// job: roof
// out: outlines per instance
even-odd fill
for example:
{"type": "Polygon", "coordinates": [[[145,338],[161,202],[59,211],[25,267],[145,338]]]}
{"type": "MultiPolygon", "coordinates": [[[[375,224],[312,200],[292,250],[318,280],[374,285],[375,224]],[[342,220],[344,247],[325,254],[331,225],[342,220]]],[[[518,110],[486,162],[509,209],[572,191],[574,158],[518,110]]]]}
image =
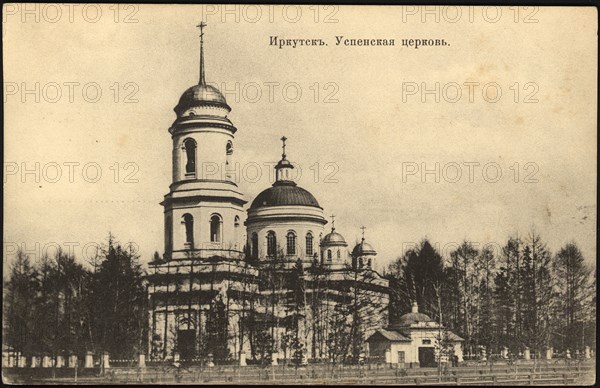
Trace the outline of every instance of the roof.
{"type": "Polygon", "coordinates": [[[371,340],[377,335],[381,336],[387,340],[393,342],[410,342],[411,340],[410,338],[397,331],[385,329],[379,329],[367,340],[371,340]]]}
{"type": "Polygon", "coordinates": [[[450,331],[448,331],[448,339],[451,341],[463,341],[465,340],[461,337],[450,331]]]}
{"type": "Polygon", "coordinates": [[[333,231],[323,237],[321,244],[321,245],[326,246],[347,246],[347,244],[343,236],[335,231],[336,230],[331,230],[333,231]]]}
{"type": "Polygon", "coordinates": [[[224,97],[216,87],[205,84],[198,84],[187,89],[182,95],[177,106],[174,108],[175,112],[179,115],[189,108],[202,105],[214,105],[221,106],[229,110],[230,109],[224,97]]]}
{"type": "Polygon", "coordinates": [[[433,322],[433,320],[427,315],[422,313],[414,312],[410,312],[412,313],[408,313],[401,316],[398,321],[395,325],[400,326],[408,326],[414,324],[418,322],[433,322]]]}
{"type": "Polygon", "coordinates": [[[288,206],[292,205],[301,206],[308,206],[320,208],[319,204],[315,197],[308,191],[296,185],[296,183],[291,181],[278,181],[273,184],[273,186],[263,191],[255,198],[250,207],[250,209],[254,209],[262,207],[275,206],[288,206]]]}
{"type": "Polygon", "coordinates": [[[364,237],[363,239],[360,243],[355,246],[351,254],[355,257],[367,255],[375,255],[377,254],[375,250],[369,243],[365,242],[364,237]]]}

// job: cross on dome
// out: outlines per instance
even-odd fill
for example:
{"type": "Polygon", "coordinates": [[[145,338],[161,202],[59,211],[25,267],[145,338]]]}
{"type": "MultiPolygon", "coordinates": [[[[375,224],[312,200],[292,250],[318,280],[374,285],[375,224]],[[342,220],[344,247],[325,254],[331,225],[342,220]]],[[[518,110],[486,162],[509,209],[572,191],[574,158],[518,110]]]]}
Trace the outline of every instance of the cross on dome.
{"type": "Polygon", "coordinates": [[[285,161],[286,156],[285,149],[286,145],[285,143],[287,139],[285,136],[282,136],[280,140],[282,141],[282,159],[284,159],[285,161]]]}
{"type": "Polygon", "coordinates": [[[200,50],[199,79],[199,85],[206,85],[205,78],[204,64],[203,43],[203,37],[204,35],[203,28],[207,26],[207,24],[202,21],[196,26],[200,29],[200,50]]]}

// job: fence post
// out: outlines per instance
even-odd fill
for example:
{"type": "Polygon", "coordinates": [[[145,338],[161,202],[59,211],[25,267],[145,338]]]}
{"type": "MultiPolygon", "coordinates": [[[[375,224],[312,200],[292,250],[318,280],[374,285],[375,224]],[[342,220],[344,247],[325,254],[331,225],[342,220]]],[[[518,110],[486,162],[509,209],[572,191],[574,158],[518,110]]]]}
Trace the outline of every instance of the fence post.
{"type": "Polygon", "coordinates": [[[145,368],[146,366],[145,358],[145,354],[143,353],[139,353],[138,356],[138,367],[141,368],[145,368]]]}
{"type": "Polygon", "coordinates": [[[110,363],[109,354],[106,350],[102,355],[102,365],[104,369],[104,370],[109,369],[110,369],[110,363]]]}
{"type": "Polygon", "coordinates": [[[77,368],[78,360],[78,356],[75,354],[70,354],[68,360],[68,364],[69,368],[77,368]]]}
{"type": "Polygon", "coordinates": [[[93,368],[93,354],[91,351],[87,351],[85,357],[84,369],[85,368],[93,368]]]}

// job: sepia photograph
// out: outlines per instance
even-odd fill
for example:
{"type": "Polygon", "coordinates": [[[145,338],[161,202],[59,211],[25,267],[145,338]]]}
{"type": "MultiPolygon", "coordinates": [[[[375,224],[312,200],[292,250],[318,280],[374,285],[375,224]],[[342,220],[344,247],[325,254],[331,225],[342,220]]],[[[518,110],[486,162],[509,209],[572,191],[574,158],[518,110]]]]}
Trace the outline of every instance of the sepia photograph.
{"type": "Polygon", "coordinates": [[[594,7],[447,5],[4,3],[2,15],[4,172],[3,177],[2,383],[12,385],[474,385],[595,385],[596,377],[598,9],[594,7]]]}

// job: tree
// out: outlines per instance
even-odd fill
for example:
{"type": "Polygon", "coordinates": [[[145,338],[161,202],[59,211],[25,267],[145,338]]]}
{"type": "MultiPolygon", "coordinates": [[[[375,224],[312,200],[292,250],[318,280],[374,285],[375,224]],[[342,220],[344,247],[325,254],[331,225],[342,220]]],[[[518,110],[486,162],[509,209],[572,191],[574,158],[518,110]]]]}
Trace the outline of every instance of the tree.
{"type": "Polygon", "coordinates": [[[559,321],[561,325],[558,331],[563,340],[559,342],[562,348],[569,349],[576,349],[587,345],[581,338],[585,338],[585,323],[595,321],[595,317],[589,314],[590,303],[593,296],[590,278],[591,270],[585,263],[583,255],[576,243],[572,241],[561,248],[554,258],[554,269],[557,281],[558,291],[560,295],[559,302],[559,321]]]}
{"type": "Polygon", "coordinates": [[[479,297],[478,292],[480,278],[479,253],[470,242],[464,241],[459,247],[450,254],[451,278],[454,282],[453,289],[457,298],[456,309],[458,313],[455,317],[455,326],[461,336],[465,337],[465,345],[469,347],[469,353],[473,353],[473,350],[476,346],[475,341],[478,329],[476,325],[478,318],[479,297]]]}
{"type": "Polygon", "coordinates": [[[137,353],[145,351],[145,337],[147,321],[147,302],[146,291],[143,281],[144,273],[139,262],[139,256],[130,248],[124,248],[109,235],[108,244],[102,249],[100,266],[93,278],[93,297],[94,325],[98,338],[97,343],[101,350],[108,351],[113,357],[124,358],[130,358],[135,357],[137,353]]]}
{"type": "Polygon", "coordinates": [[[550,342],[553,305],[556,301],[554,290],[551,263],[551,255],[541,237],[535,231],[531,231],[526,242],[523,252],[522,280],[523,300],[523,330],[522,345],[531,348],[537,356],[544,349],[550,347],[550,342]]]}
{"type": "Polygon", "coordinates": [[[37,274],[35,269],[32,265],[28,256],[19,249],[17,253],[15,261],[10,265],[10,274],[8,279],[5,283],[4,304],[4,335],[3,343],[7,344],[18,354],[29,354],[37,348],[36,343],[34,311],[32,310],[38,289],[38,285],[36,280],[37,274]]]}
{"type": "Polygon", "coordinates": [[[213,353],[214,360],[221,361],[227,360],[230,356],[227,344],[228,342],[228,327],[229,325],[226,306],[223,300],[223,295],[219,292],[211,302],[209,310],[207,314],[206,329],[206,339],[204,343],[206,347],[204,353],[213,353]]]}
{"type": "Polygon", "coordinates": [[[482,249],[478,259],[481,267],[481,278],[478,286],[479,302],[479,309],[480,313],[477,325],[478,329],[476,344],[485,346],[489,352],[498,352],[498,340],[496,336],[497,317],[496,316],[496,306],[494,297],[496,268],[496,258],[491,248],[487,246],[482,249]]]}
{"type": "Polygon", "coordinates": [[[341,361],[343,362],[348,354],[351,343],[351,328],[350,319],[351,312],[348,304],[344,303],[337,303],[333,309],[333,313],[330,318],[330,331],[327,337],[327,346],[329,359],[334,366],[341,361]]]}
{"type": "Polygon", "coordinates": [[[522,263],[521,250],[522,242],[520,238],[516,237],[509,237],[507,244],[503,247],[499,270],[496,274],[495,304],[497,311],[497,338],[502,347],[506,346],[513,351],[518,353],[520,345],[516,340],[521,337],[522,303],[521,267],[522,263]]]}
{"type": "Polygon", "coordinates": [[[410,312],[412,303],[416,301],[421,311],[433,317],[440,316],[440,308],[444,309],[448,308],[451,293],[446,291],[448,273],[444,267],[443,261],[441,256],[425,238],[419,246],[408,251],[388,268],[389,275],[387,277],[390,282],[391,299],[390,304],[390,316],[396,320],[400,315],[410,312]],[[441,303],[438,303],[436,292],[434,288],[435,285],[445,285],[441,303]]]}
{"type": "Polygon", "coordinates": [[[449,291],[449,299],[450,307],[447,314],[449,327],[456,331],[459,335],[465,338],[465,345],[469,349],[468,353],[473,354],[475,350],[482,345],[490,351],[496,342],[495,333],[495,309],[493,296],[495,269],[495,258],[493,252],[489,246],[484,247],[481,251],[477,250],[471,242],[465,240],[459,247],[450,254],[450,264],[447,270],[447,287],[449,291]]]}

